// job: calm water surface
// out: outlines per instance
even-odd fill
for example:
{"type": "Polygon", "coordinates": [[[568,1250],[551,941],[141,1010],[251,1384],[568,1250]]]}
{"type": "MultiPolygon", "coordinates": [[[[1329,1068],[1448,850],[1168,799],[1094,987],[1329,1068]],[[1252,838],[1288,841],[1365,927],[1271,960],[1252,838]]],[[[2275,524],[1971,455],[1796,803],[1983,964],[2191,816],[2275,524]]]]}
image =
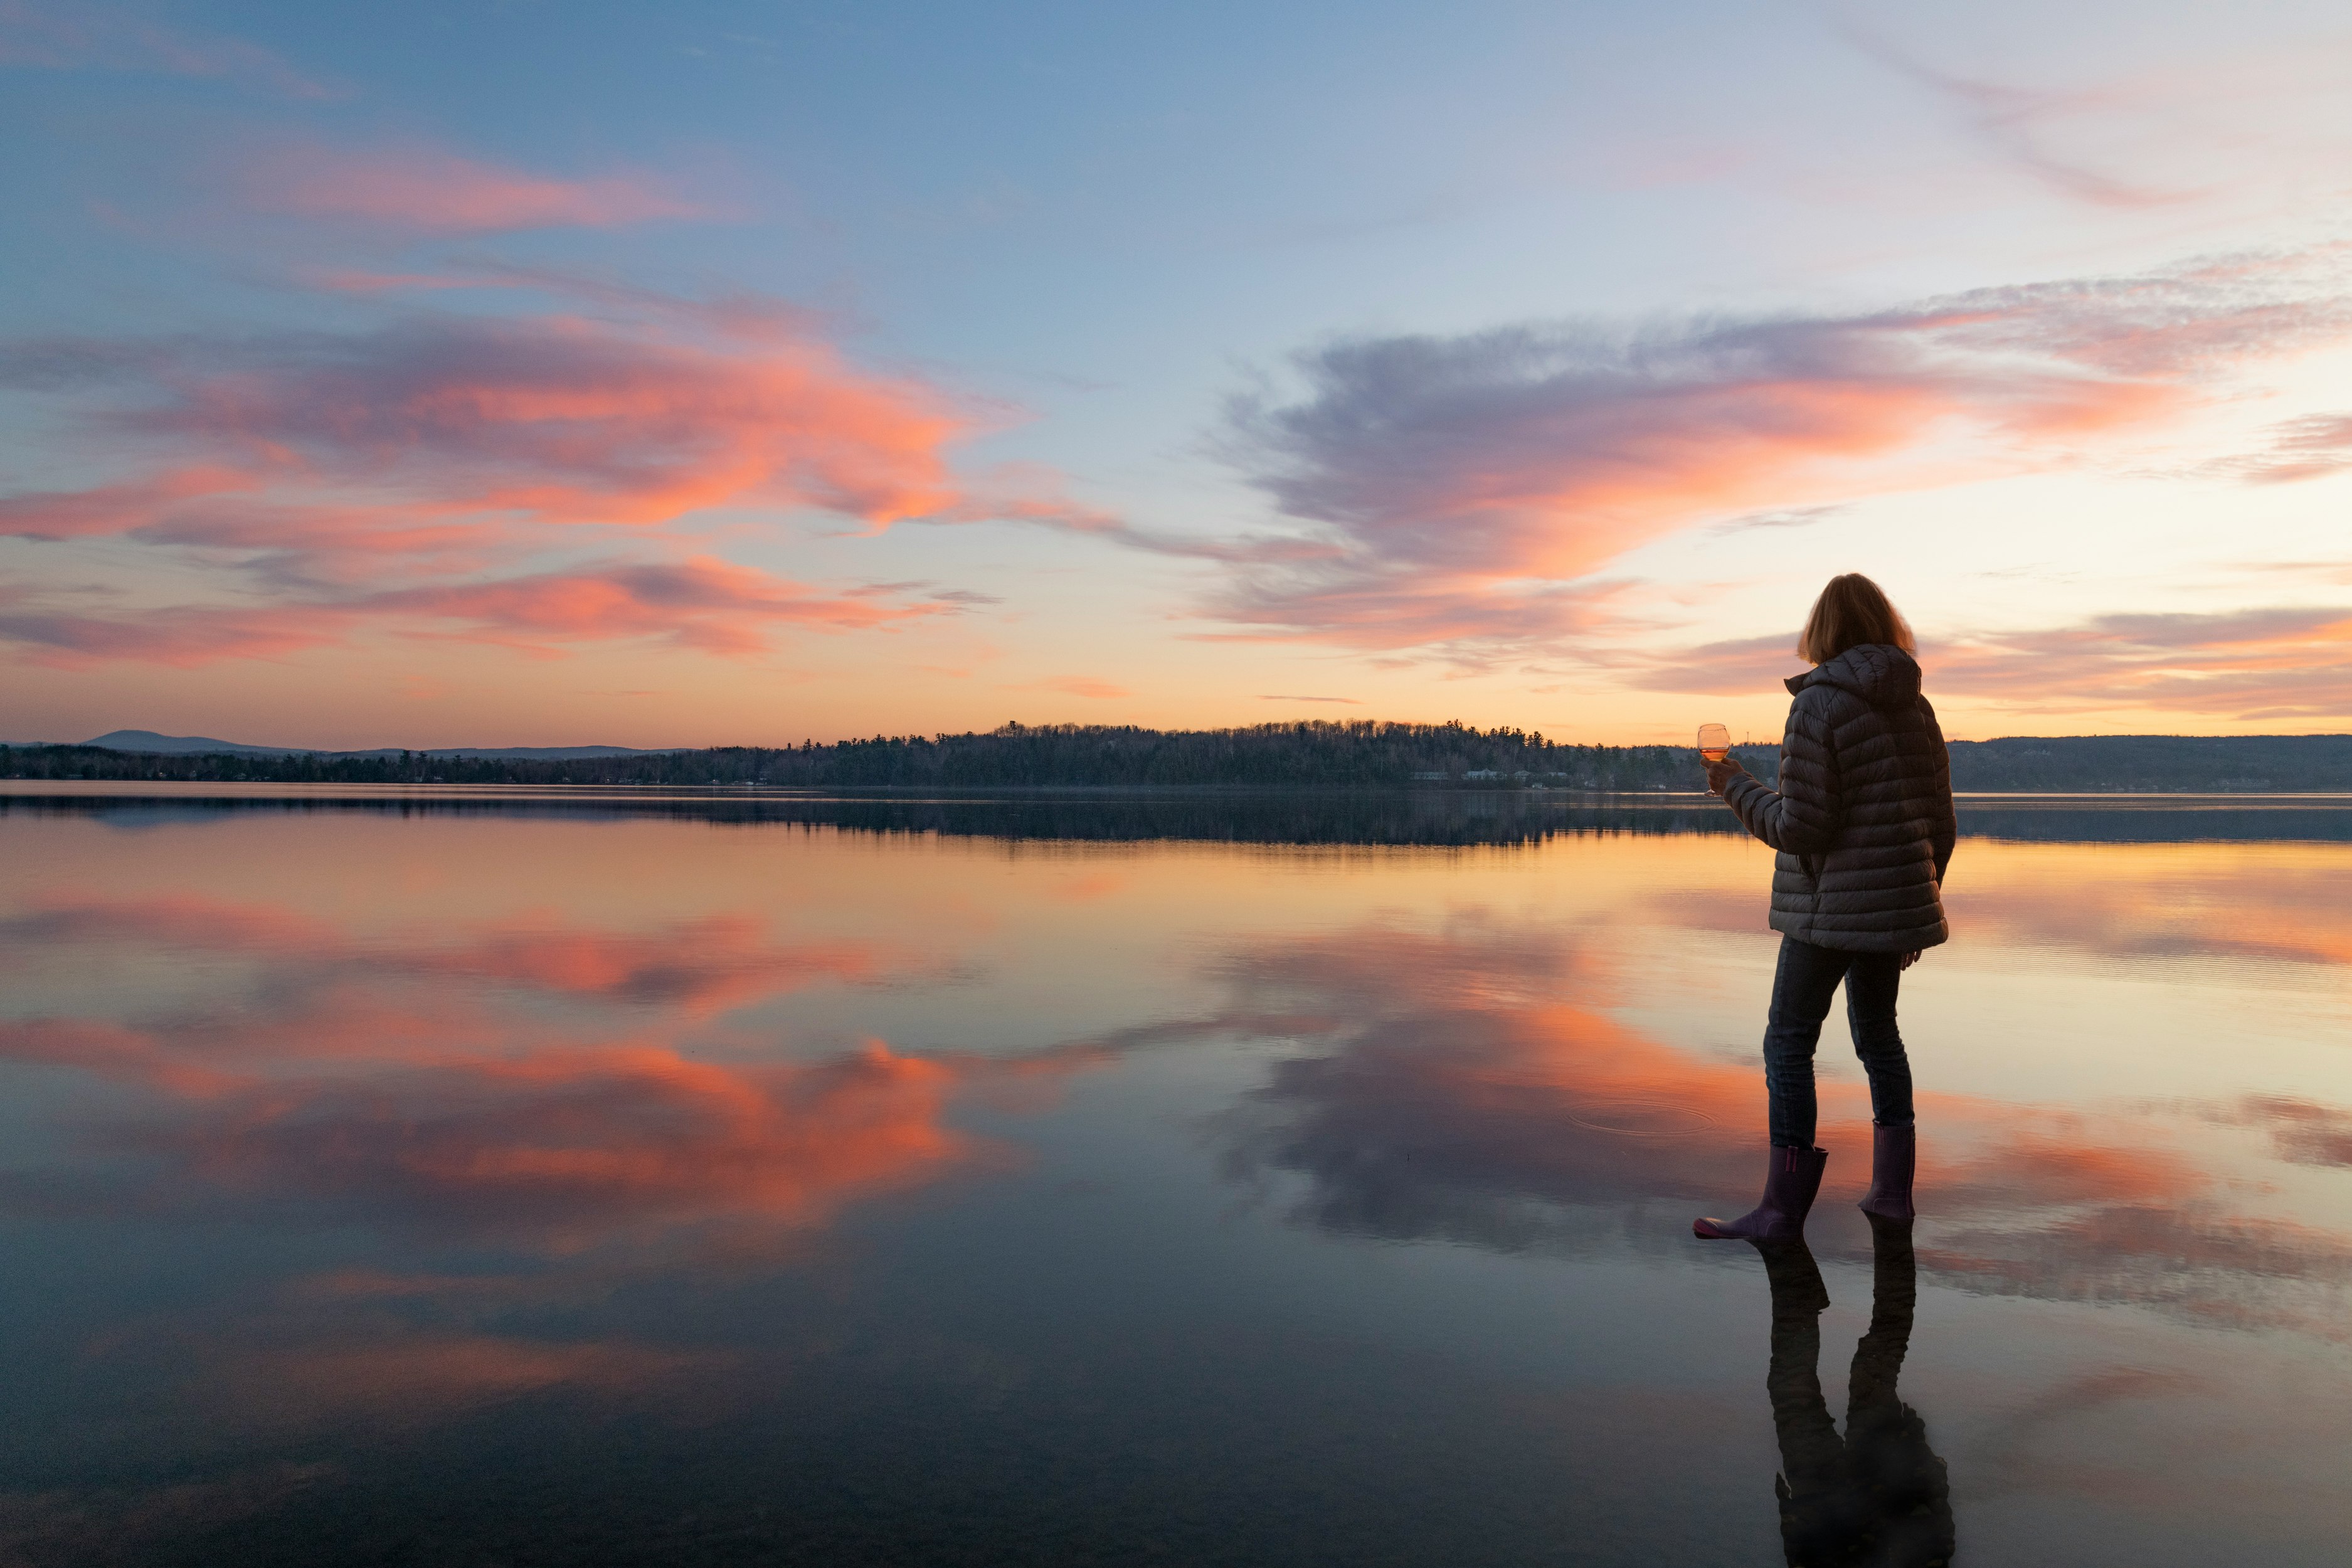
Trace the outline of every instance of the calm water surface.
{"type": "Polygon", "coordinates": [[[1836,1017],[1823,1038],[1826,1182],[1807,1258],[1692,1239],[1689,1217],[1753,1201],[1763,1131],[1757,1046],[1777,940],[1762,927],[1769,856],[1703,805],[1608,812],[1475,800],[869,802],[142,797],[20,785],[0,803],[0,1563],[1758,1563],[1877,1524],[1877,1562],[2000,1564],[2341,1563],[2352,1517],[2352,812],[2336,805],[1972,807],[1948,889],[1956,938],[1906,978],[1903,1016],[1921,1091],[1921,1216],[1912,1236],[1874,1235],[1851,1205],[1867,1178],[1866,1093],[1836,1017]]]}

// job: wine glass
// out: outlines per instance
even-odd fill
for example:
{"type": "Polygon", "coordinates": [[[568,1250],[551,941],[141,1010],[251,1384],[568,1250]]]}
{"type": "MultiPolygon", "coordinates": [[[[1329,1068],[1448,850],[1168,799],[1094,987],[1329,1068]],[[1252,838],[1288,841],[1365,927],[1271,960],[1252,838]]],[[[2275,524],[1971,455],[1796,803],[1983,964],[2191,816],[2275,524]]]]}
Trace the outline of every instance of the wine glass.
{"type": "Polygon", "coordinates": [[[1729,736],[1727,727],[1719,723],[1707,723],[1701,726],[1697,732],[1697,745],[1703,759],[1708,763],[1722,762],[1729,747],[1729,736]]]}

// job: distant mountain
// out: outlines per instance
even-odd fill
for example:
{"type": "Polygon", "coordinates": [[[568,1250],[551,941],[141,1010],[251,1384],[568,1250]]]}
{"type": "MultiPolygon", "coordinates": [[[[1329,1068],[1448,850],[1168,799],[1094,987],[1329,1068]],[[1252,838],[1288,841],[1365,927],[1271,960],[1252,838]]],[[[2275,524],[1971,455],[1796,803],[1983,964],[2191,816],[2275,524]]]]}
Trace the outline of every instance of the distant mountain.
{"type": "MultiPolygon", "coordinates": [[[[119,730],[81,743],[85,746],[142,754],[215,754],[285,757],[372,758],[402,756],[404,748],[393,747],[341,752],[233,742],[207,737],[169,736],[143,730],[119,730]]],[[[409,749],[418,755],[474,759],[563,761],[669,754],[686,748],[635,748],[592,745],[571,747],[457,748],[409,749]]]]}
{"type": "Polygon", "coordinates": [[[124,729],[98,737],[81,743],[89,746],[131,752],[173,754],[215,753],[280,756],[300,754],[304,749],[250,745],[205,737],[169,736],[150,731],[124,729]]]}

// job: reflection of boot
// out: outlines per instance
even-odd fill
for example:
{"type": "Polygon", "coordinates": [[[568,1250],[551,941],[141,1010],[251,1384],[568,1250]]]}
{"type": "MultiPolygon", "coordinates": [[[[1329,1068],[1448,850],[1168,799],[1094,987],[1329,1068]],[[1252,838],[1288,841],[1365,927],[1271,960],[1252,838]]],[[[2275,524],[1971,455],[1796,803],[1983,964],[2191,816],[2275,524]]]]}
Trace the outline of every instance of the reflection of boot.
{"type": "Polygon", "coordinates": [[[1801,1237],[1785,1242],[1755,1244],[1764,1259],[1771,1289],[1770,1356],[1767,1384],[1781,1464],[1776,1481],[1784,1545],[1790,1563],[1840,1563],[1846,1559],[1839,1548],[1853,1537],[1845,1449],[1825,1405],[1818,1373],[1819,1315],[1830,1301],[1818,1267],[1801,1237]]]}
{"type": "Polygon", "coordinates": [[[1873,1184],[1859,1206],[1870,1215],[1891,1221],[1907,1222],[1914,1218],[1913,1190],[1916,1158],[1916,1125],[1889,1126],[1874,1124],[1873,1153],[1874,1161],[1873,1184]]]}
{"type": "Polygon", "coordinates": [[[1747,1215],[1729,1222],[1705,1217],[1693,1222],[1694,1234],[1700,1238],[1731,1238],[1759,1241],[1782,1241],[1801,1237],[1804,1220],[1817,1194],[1828,1154],[1824,1149],[1774,1146],[1771,1150],[1765,1192],[1760,1204],[1747,1215]]]}
{"type": "Polygon", "coordinates": [[[1845,1441],[1849,1476],[1855,1490],[1862,1560],[1891,1568],[1933,1568],[1949,1563],[1955,1549],[1955,1529],[1946,1463],[1929,1448],[1925,1421],[1899,1397],[1896,1384],[1912,1331],[1916,1292],[1916,1264],[1910,1225],[1871,1215],[1874,1240],[1874,1296],[1871,1326],[1856,1348],[1850,1375],[1845,1441]]]}
{"type": "Polygon", "coordinates": [[[1868,1330],[1857,1344],[1848,1384],[1851,1410],[1894,1404],[1897,1379],[1907,1351],[1916,1310],[1916,1271],[1911,1225],[1872,1215],[1870,1222],[1874,1243],[1873,1312],[1868,1330]]]}

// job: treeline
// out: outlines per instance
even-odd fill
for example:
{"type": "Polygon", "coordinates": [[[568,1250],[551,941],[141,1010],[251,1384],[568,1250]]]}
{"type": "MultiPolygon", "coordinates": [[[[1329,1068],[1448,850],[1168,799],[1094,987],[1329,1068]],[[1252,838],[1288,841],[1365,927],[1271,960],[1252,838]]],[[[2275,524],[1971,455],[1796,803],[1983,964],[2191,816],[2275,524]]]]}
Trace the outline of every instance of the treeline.
{"type": "Polygon", "coordinates": [[[2243,737],[2144,735],[2003,739],[1951,744],[1955,787],[1963,791],[2076,793],[2296,793],[2352,791],[2352,735],[2259,736],[2243,737]]]}
{"type": "MultiPolygon", "coordinates": [[[[738,747],[575,759],[460,757],[429,752],[157,754],[73,746],[0,747],[0,776],[22,778],[361,784],[465,784],[945,789],[1123,787],[1564,789],[1628,794],[1701,788],[1696,756],[1688,746],[1606,747],[1565,744],[1512,728],[1325,721],[1168,732],[1132,727],[1009,724],[986,733],[887,737],[781,748],[738,747]]],[[[1952,744],[1955,788],[1980,792],[2318,792],[2352,790],[2352,735],[2284,737],[2125,736],[2008,739],[1952,744]]],[[[1748,769],[1769,781],[1777,777],[1777,748],[1768,745],[1737,751],[1748,769]]]]}
{"type": "Polygon", "coordinates": [[[1693,788],[1699,775],[1689,747],[1577,747],[1508,727],[1482,731],[1464,725],[1316,721],[1196,731],[1162,731],[1129,726],[1007,725],[988,732],[873,738],[787,748],[724,748],[584,759],[467,758],[430,753],[153,754],[80,747],[0,748],[0,774],[19,777],[314,783],[401,783],[963,788],[1072,786],[1388,787],[1412,784],[1508,787],[1528,785],[1620,792],[1693,788]]]}
{"type": "MultiPolygon", "coordinates": [[[[199,809],[254,817],[357,814],[410,817],[536,818],[580,821],[654,818],[734,826],[825,827],[873,835],[977,837],[1009,843],[1195,841],[1300,846],[1510,847],[1539,844],[1564,833],[1741,833],[1737,817],[1713,798],[1686,795],[1583,796],[1526,791],[1416,789],[1087,790],[810,793],[705,789],[688,791],[467,792],[257,791],[213,795],[199,809]]],[[[191,804],[135,794],[79,793],[26,797],[0,792],[0,822],[14,815],[98,818],[125,826],[184,817],[191,804]]]]}
{"type": "MultiPolygon", "coordinates": [[[[810,793],[705,789],[687,791],[257,791],[164,799],[139,792],[0,793],[0,823],[13,816],[94,818],[130,827],[185,819],[190,811],[309,818],[335,815],[511,820],[521,817],[579,821],[654,818],[730,826],[839,829],[885,837],[915,835],[983,838],[1001,843],[1197,841],[1289,846],[1510,847],[1540,844],[1561,835],[1745,834],[1735,816],[1719,801],[1690,795],[1589,796],[1547,792],[1472,789],[1181,791],[992,790],[950,795],[919,792],[810,793]]],[[[2049,801],[2037,795],[1963,795],[1958,816],[1962,835],[2037,842],[2177,843],[2194,841],[2352,841],[2352,814],[2330,803],[2216,811],[2199,796],[2115,795],[2112,805],[2049,801]]]]}

